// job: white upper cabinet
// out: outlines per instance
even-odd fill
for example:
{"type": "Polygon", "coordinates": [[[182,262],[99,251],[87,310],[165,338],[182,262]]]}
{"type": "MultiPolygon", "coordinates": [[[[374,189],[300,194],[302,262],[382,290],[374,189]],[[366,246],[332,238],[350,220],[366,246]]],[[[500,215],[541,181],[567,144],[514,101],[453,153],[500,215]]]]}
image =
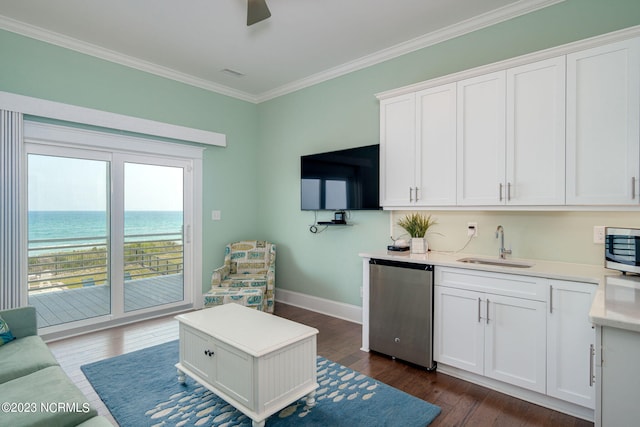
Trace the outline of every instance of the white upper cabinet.
{"type": "Polygon", "coordinates": [[[455,131],[456,83],[427,89],[416,93],[387,99],[381,101],[381,206],[401,207],[406,206],[454,206],[456,201],[455,194],[455,131]]]}
{"type": "MultiPolygon", "coordinates": [[[[411,93],[384,94],[381,103],[381,205],[394,208],[467,206],[471,207],[580,206],[640,206],[640,37],[576,51],[574,47],[558,49],[558,56],[529,63],[523,57],[488,67],[483,75],[481,69],[463,72],[414,86],[411,93]]],[[[589,41],[583,46],[595,46],[596,41],[589,41]]]]}
{"type": "Polygon", "coordinates": [[[563,205],[565,201],[565,57],[563,56],[514,68],[507,70],[506,79],[507,91],[506,148],[506,183],[505,198],[508,205],[563,205]]]}
{"type": "Polygon", "coordinates": [[[458,82],[457,95],[457,205],[494,205],[501,204],[504,199],[505,154],[505,71],[497,72],[468,79],[458,82]]]}
{"type": "Polygon", "coordinates": [[[380,101],[380,144],[381,154],[380,173],[381,177],[380,194],[381,205],[390,207],[407,206],[413,203],[415,190],[416,154],[415,140],[416,130],[415,119],[416,115],[415,100],[415,94],[408,94],[380,101]]]}
{"type": "Polygon", "coordinates": [[[639,156],[640,100],[640,39],[636,38],[570,54],[567,57],[567,205],[638,205],[639,156]]]}
{"type": "Polygon", "coordinates": [[[416,159],[417,183],[416,204],[420,206],[452,206],[456,204],[456,84],[452,83],[424,90],[416,93],[417,133],[416,159]]]}
{"type": "Polygon", "coordinates": [[[564,205],[565,196],[565,57],[558,57],[458,82],[458,205],[564,205]]]}

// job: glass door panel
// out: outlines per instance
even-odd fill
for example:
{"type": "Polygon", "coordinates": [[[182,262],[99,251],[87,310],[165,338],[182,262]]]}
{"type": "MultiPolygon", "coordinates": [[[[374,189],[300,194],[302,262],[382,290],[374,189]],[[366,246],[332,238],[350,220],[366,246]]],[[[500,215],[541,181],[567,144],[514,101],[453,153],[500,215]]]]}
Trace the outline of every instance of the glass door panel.
{"type": "Polygon", "coordinates": [[[38,327],[42,328],[110,314],[111,301],[109,257],[110,250],[109,227],[109,204],[110,162],[103,160],[61,157],[49,155],[28,154],[28,304],[37,307],[38,327]]]}
{"type": "Polygon", "coordinates": [[[184,300],[184,259],[183,236],[184,212],[184,169],[180,167],[124,162],[124,312],[129,312],[182,301],[184,300]]]}

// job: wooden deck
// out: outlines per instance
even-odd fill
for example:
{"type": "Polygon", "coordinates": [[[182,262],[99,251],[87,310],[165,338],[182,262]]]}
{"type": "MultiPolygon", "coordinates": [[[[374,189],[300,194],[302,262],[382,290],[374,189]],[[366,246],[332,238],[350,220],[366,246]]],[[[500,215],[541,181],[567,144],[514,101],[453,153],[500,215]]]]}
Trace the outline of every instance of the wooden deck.
{"type": "MultiPolygon", "coordinates": [[[[101,285],[42,293],[30,293],[29,298],[29,305],[36,307],[38,326],[40,328],[106,315],[110,313],[110,287],[106,285],[101,285]]],[[[124,290],[125,312],[132,311],[183,300],[183,274],[177,274],[148,278],[125,281],[124,290]]]]}

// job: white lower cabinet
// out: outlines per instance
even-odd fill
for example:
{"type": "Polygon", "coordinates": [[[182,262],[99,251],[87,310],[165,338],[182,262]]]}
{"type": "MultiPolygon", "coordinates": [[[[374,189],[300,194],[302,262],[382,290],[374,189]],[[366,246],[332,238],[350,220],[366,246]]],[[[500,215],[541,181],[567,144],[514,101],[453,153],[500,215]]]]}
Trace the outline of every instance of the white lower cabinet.
{"type": "Polygon", "coordinates": [[[253,382],[253,358],[249,355],[225,344],[195,329],[184,326],[182,330],[180,342],[183,355],[181,362],[185,367],[191,370],[212,385],[237,401],[250,408],[254,407],[253,382]]]}
{"type": "Polygon", "coordinates": [[[565,281],[550,280],[550,296],[549,309],[547,315],[547,394],[554,397],[593,409],[595,405],[594,371],[595,367],[595,329],[589,320],[588,315],[596,288],[595,284],[565,281]]]}
{"type": "Polygon", "coordinates": [[[597,369],[598,391],[600,402],[595,422],[595,427],[625,426],[638,426],[640,418],[640,406],[638,402],[638,396],[640,392],[640,366],[637,361],[640,353],[640,332],[605,326],[598,326],[597,331],[600,351],[598,351],[597,369]]]}
{"type": "Polygon", "coordinates": [[[588,314],[596,287],[595,284],[565,281],[513,274],[498,273],[446,267],[435,267],[434,286],[434,358],[443,372],[455,374],[460,370],[474,375],[458,374],[462,378],[469,379],[484,385],[507,384],[495,388],[548,407],[592,420],[595,406],[595,388],[593,383],[594,363],[592,350],[595,344],[595,331],[589,321],[588,314]]]}
{"type": "MultiPolygon", "coordinates": [[[[493,293],[473,291],[443,286],[434,286],[435,302],[434,313],[436,326],[434,349],[436,361],[534,391],[545,393],[545,363],[546,355],[545,328],[546,306],[545,302],[512,297],[493,293]]],[[[465,277],[471,281],[478,277],[475,273],[465,277]]],[[[459,282],[453,285],[465,285],[459,282]]],[[[503,276],[498,280],[506,280],[503,276]]],[[[489,278],[483,275],[482,279],[489,278]]]]}

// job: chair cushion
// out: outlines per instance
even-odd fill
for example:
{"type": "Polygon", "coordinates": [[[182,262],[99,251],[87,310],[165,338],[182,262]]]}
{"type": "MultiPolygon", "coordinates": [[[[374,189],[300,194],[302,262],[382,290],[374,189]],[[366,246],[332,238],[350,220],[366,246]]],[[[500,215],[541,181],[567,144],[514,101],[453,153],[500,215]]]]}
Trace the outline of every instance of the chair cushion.
{"type": "Polygon", "coordinates": [[[264,292],[264,288],[221,288],[212,290],[204,294],[204,307],[212,307],[228,303],[234,303],[262,311],[264,292]]]}
{"type": "Polygon", "coordinates": [[[235,274],[227,276],[221,283],[221,287],[264,287],[266,290],[267,283],[267,279],[265,275],[257,274],[235,274]]]}

